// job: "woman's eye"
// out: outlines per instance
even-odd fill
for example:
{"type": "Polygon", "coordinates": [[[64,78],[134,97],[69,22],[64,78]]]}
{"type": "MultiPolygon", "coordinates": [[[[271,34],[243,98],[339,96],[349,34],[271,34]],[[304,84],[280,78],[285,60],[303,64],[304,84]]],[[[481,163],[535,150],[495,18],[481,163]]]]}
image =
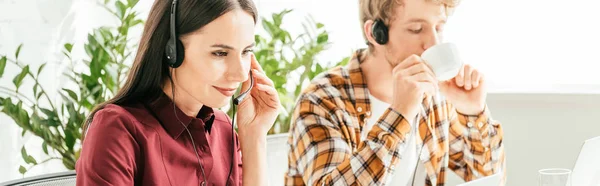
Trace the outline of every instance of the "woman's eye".
{"type": "Polygon", "coordinates": [[[248,50],[244,50],[242,54],[245,55],[246,55],[253,52],[253,49],[246,49],[248,50]]]}

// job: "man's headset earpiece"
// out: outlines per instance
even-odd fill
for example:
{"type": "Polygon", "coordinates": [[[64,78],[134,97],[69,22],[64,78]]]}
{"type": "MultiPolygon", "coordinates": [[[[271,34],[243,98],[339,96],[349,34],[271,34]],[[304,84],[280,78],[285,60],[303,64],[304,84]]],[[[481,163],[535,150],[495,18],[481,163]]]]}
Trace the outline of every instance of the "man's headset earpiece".
{"type": "Polygon", "coordinates": [[[388,28],[385,24],[381,19],[376,19],[378,20],[375,20],[372,26],[372,30],[371,33],[372,36],[378,44],[383,45],[387,43],[388,41],[388,28]]]}
{"type": "Polygon", "coordinates": [[[179,39],[177,34],[176,25],[176,17],[177,1],[179,0],[173,0],[173,1],[170,8],[171,8],[170,15],[170,38],[167,43],[165,49],[165,55],[167,59],[168,63],[170,67],[175,68],[179,67],[182,63],[184,58],[184,48],[182,43],[179,39]]]}

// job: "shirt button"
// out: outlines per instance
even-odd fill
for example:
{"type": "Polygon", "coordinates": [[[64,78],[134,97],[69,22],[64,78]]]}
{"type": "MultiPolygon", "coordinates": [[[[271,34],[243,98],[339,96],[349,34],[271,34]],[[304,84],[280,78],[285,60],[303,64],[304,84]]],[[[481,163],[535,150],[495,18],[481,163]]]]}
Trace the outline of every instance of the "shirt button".
{"type": "Polygon", "coordinates": [[[483,123],[481,122],[478,124],[479,128],[482,128],[483,127],[483,123]]]}
{"type": "Polygon", "coordinates": [[[467,122],[467,126],[469,127],[473,127],[473,123],[471,122],[467,122]]]}
{"type": "Polygon", "coordinates": [[[371,112],[369,111],[367,111],[366,114],[367,116],[371,116],[371,112]]]}
{"type": "Polygon", "coordinates": [[[200,148],[204,153],[206,150],[207,149],[203,146],[201,146],[200,148]]]}
{"type": "Polygon", "coordinates": [[[357,110],[358,112],[362,112],[362,107],[358,107],[357,110]]]}
{"type": "Polygon", "coordinates": [[[484,150],[487,151],[489,150],[489,147],[485,147],[484,150]]]}

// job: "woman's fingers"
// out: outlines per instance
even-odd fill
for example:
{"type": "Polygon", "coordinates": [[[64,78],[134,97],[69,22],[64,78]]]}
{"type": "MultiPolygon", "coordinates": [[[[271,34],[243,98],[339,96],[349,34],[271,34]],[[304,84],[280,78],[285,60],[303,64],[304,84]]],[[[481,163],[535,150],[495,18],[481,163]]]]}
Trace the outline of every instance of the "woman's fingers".
{"type": "Polygon", "coordinates": [[[255,69],[253,69],[253,75],[255,79],[255,84],[265,84],[270,86],[274,86],[274,82],[269,78],[264,73],[259,71],[255,69]]]}
{"type": "Polygon", "coordinates": [[[259,99],[260,99],[268,106],[272,108],[276,109],[279,107],[278,98],[278,94],[275,88],[271,86],[263,84],[257,84],[256,87],[259,91],[260,92],[259,99]]]}

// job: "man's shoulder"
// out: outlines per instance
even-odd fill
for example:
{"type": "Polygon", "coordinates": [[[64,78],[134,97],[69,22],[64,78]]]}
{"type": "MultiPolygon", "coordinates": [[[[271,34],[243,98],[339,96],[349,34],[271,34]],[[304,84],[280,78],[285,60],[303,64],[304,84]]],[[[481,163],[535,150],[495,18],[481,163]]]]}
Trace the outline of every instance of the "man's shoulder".
{"type": "Polygon", "coordinates": [[[348,71],[345,66],[337,66],[333,68],[321,73],[313,78],[308,86],[302,91],[301,98],[318,98],[322,99],[324,98],[329,99],[340,98],[345,95],[346,89],[352,87],[351,84],[348,71]]]}

